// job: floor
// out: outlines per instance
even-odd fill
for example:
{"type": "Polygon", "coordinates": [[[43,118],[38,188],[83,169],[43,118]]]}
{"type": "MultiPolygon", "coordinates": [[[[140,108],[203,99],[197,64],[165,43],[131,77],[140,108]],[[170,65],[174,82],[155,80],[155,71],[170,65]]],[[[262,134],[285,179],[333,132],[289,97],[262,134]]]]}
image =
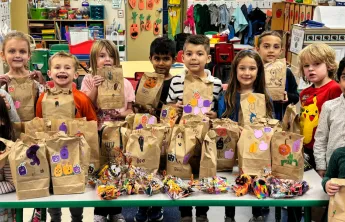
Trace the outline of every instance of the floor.
{"type": "MultiPolygon", "coordinates": [[[[210,222],[219,222],[224,221],[224,207],[210,207],[210,209],[208,212],[208,217],[210,222]]],[[[235,218],[237,222],[247,222],[251,217],[251,207],[236,207],[236,216],[235,218]]],[[[164,222],[177,222],[179,219],[179,212],[177,207],[169,207],[164,209],[164,222]]],[[[134,222],[133,218],[136,212],[137,208],[126,208],[122,210],[127,222],[134,222]]],[[[93,208],[84,208],[84,222],[93,222],[93,208]]],[[[269,214],[265,215],[265,221],[270,222],[275,222],[275,208],[271,206],[269,214]]],[[[68,208],[62,208],[62,222],[66,222],[70,221],[69,212],[68,208]]],[[[30,220],[33,210],[34,209],[24,209],[24,222],[28,222],[30,220]]],[[[282,209],[282,222],[287,222],[286,214],[286,210],[282,209]]],[[[47,216],[47,221],[50,221],[49,214],[47,216]]]]}

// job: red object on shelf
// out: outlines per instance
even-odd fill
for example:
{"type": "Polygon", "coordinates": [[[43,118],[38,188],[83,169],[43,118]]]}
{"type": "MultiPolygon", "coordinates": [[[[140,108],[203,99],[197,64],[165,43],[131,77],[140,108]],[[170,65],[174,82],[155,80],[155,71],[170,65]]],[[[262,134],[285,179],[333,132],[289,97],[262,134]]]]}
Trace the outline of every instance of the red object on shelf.
{"type": "Polygon", "coordinates": [[[213,35],[212,38],[218,38],[219,40],[219,42],[227,42],[228,38],[228,35],[224,34],[222,35],[216,34],[218,35],[213,35]]]}
{"type": "Polygon", "coordinates": [[[90,40],[77,44],[73,45],[69,45],[69,50],[71,54],[78,54],[76,55],[85,54],[90,54],[91,48],[94,42],[94,40],[90,40]]]}

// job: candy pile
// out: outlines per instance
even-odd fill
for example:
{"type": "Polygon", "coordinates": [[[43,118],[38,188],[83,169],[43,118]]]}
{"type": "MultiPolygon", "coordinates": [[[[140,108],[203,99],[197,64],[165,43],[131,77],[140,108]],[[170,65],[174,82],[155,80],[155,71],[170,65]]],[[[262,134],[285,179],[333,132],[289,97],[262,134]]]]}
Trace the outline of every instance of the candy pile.
{"type": "Polygon", "coordinates": [[[273,198],[277,199],[284,198],[290,198],[298,196],[302,196],[304,194],[309,190],[309,186],[307,182],[305,181],[298,181],[283,179],[279,179],[271,177],[272,178],[268,178],[267,183],[270,193],[270,197],[273,198]]]}
{"type": "Polygon", "coordinates": [[[168,176],[165,177],[163,181],[164,187],[163,191],[172,199],[176,200],[177,199],[189,196],[193,191],[188,183],[186,183],[180,178],[168,175],[168,176]]]}
{"type": "Polygon", "coordinates": [[[231,187],[228,182],[226,178],[217,176],[213,176],[215,177],[204,178],[200,180],[194,180],[193,177],[189,183],[192,187],[202,191],[209,194],[214,194],[227,193],[230,189],[231,191],[231,187]]]}

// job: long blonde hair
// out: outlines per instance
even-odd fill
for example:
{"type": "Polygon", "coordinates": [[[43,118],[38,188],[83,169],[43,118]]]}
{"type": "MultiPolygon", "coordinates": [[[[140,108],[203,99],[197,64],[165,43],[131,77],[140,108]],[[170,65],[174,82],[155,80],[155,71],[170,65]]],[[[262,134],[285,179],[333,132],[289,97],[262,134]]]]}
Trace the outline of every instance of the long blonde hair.
{"type": "Polygon", "coordinates": [[[97,59],[102,49],[105,48],[109,54],[114,60],[114,65],[116,66],[120,65],[120,62],[119,53],[115,44],[111,41],[101,39],[103,40],[99,40],[93,43],[90,54],[90,65],[92,72],[93,76],[97,74],[97,59]]]}

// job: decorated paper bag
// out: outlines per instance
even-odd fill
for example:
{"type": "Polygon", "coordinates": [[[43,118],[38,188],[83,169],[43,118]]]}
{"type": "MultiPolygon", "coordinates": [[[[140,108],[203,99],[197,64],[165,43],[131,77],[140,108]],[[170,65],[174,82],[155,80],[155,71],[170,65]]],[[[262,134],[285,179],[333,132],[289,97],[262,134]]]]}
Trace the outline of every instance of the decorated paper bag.
{"type": "Polygon", "coordinates": [[[197,174],[199,173],[201,153],[201,146],[204,138],[202,136],[204,124],[200,123],[188,123],[184,125],[176,125],[173,129],[171,140],[167,154],[167,173],[184,179],[190,179],[191,174],[197,174]]]}
{"type": "Polygon", "coordinates": [[[75,117],[76,108],[75,106],[73,94],[71,90],[69,89],[52,88],[48,88],[43,98],[42,103],[42,112],[43,118],[56,119],[71,119],[75,117]]]}
{"type": "Polygon", "coordinates": [[[89,150],[84,150],[84,145],[85,145],[82,141],[83,137],[69,137],[66,135],[46,141],[48,152],[51,171],[52,176],[52,180],[53,190],[54,194],[64,194],[83,193],[85,190],[85,170],[87,170],[89,159],[90,158],[89,147],[86,148],[89,150]]]}
{"type": "Polygon", "coordinates": [[[170,127],[173,127],[178,120],[178,114],[177,110],[174,106],[170,105],[163,105],[162,108],[160,118],[160,123],[166,123],[170,125],[170,127]]]}
{"type": "Polygon", "coordinates": [[[61,131],[65,132],[69,136],[84,136],[86,141],[90,147],[90,163],[88,173],[92,173],[95,170],[99,169],[100,165],[100,157],[99,152],[100,148],[99,143],[97,121],[88,121],[84,118],[77,119],[72,119],[68,120],[58,119],[51,119],[51,129],[54,131],[61,131]]]}
{"type": "Polygon", "coordinates": [[[217,161],[217,171],[227,171],[232,170],[236,160],[237,154],[236,149],[240,134],[240,130],[238,124],[234,122],[229,119],[217,119],[212,121],[212,130],[214,130],[216,134],[216,139],[217,161]]]}
{"type": "Polygon", "coordinates": [[[34,81],[28,77],[24,77],[22,78],[11,78],[11,81],[7,84],[8,89],[8,93],[10,94],[12,98],[18,114],[22,122],[23,121],[27,121],[32,120],[35,116],[35,101],[38,95],[38,91],[36,87],[36,85],[34,81]]]}
{"type": "Polygon", "coordinates": [[[19,138],[21,133],[24,133],[25,131],[24,126],[24,122],[12,122],[12,126],[14,131],[14,138],[15,140],[19,138]]]}
{"type": "Polygon", "coordinates": [[[286,80],[286,59],[284,58],[282,59],[278,59],[273,62],[265,64],[265,74],[266,88],[271,97],[273,101],[281,101],[285,100],[284,96],[286,80]]]}
{"type": "Polygon", "coordinates": [[[97,101],[99,108],[104,109],[119,109],[125,106],[124,87],[124,82],[123,71],[121,66],[117,67],[115,66],[113,67],[104,67],[97,70],[97,74],[105,79],[103,83],[98,87],[98,94],[97,101]]]}
{"type": "Polygon", "coordinates": [[[216,176],[217,168],[217,154],[216,139],[216,135],[215,131],[211,130],[206,134],[204,141],[203,142],[203,143],[201,155],[200,167],[199,178],[211,177],[216,176]]]}
{"type": "Polygon", "coordinates": [[[21,135],[21,137],[24,137],[25,142],[18,140],[13,145],[9,156],[9,160],[11,172],[16,189],[17,199],[21,200],[26,199],[36,198],[49,196],[50,174],[48,159],[46,155],[46,147],[45,143],[41,140],[36,139],[27,135],[21,135]]]}
{"type": "Polygon", "coordinates": [[[261,124],[257,124],[255,125],[245,125],[242,132],[239,140],[237,144],[238,152],[238,157],[240,172],[243,173],[254,176],[259,176],[263,175],[265,169],[271,169],[271,150],[270,152],[271,137],[273,136],[274,130],[271,126],[265,126],[261,124]]]}
{"type": "Polygon", "coordinates": [[[203,124],[204,126],[202,131],[202,135],[201,138],[203,139],[208,131],[210,127],[210,120],[209,118],[205,116],[201,116],[197,115],[188,114],[183,116],[182,117],[179,123],[180,125],[197,124],[203,124]]]}
{"type": "Polygon", "coordinates": [[[160,149],[160,162],[159,169],[162,173],[165,169],[166,171],[167,151],[168,150],[170,143],[171,139],[172,129],[168,124],[164,124],[160,123],[162,124],[156,124],[148,125],[147,128],[150,129],[151,129],[152,135],[157,137],[160,149]]]}
{"type": "Polygon", "coordinates": [[[126,121],[129,125],[130,129],[134,130],[139,129],[145,128],[147,124],[156,124],[157,122],[157,118],[154,116],[146,113],[146,114],[137,113],[135,114],[131,114],[126,117],[126,121]]]}
{"type": "Polygon", "coordinates": [[[184,82],[183,99],[183,104],[184,106],[183,111],[183,115],[188,114],[201,115],[202,117],[205,113],[210,111],[212,107],[213,96],[213,92],[214,84],[206,79],[202,79],[196,76],[186,74],[184,82]]]}
{"type": "Polygon", "coordinates": [[[331,181],[332,184],[336,184],[340,186],[340,188],[338,192],[336,192],[334,196],[330,196],[328,211],[328,222],[344,222],[345,220],[345,179],[332,178],[331,181]]]}
{"type": "Polygon", "coordinates": [[[11,149],[14,144],[14,142],[12,141],[1,138],[0,139],[0,169],[2,169],[5,165],[8,159],[8,155],[10,154],[11,149]]]}
{"type": "Polygon", "coordinates": [[[303,141],[304,137],[302,135],[283,131],[284,132],[275,132],[272,138],[271,144],[272,160],[272,174],[277,177],[284,179],[303,180],[304,168],[303,141]]]}
{"type": "Polygon", "coordinates": [[[297,112],[296,107],[296,106],[291,104],[287,106],[282,122],[282,130],[284,131],[291,132],[295,133],[300,134],[300,129],[299,116],[297,112]]]}
{"type": "Polygon", "coordinates": [[[136,103],[143,106],[147,109],[153,108],[157,108],[158,105],[160,101],[160,98],[164,83],[165,76],[163,74],[151,73],[147,73],[146,71],[140,80],[140,84],[138,86],[136,95],[135,100],[136,103]]]}
{"type": "Polygon", "coordinates": [[[249,93],[247,94],[241,94],[241,99],[240,103],[241,107],[239,118],[239,123],[242,127],[243,126],[254,123],[254,122],[256,118],[262,118],[266,117],[266,107],[265,96],[264,94],[254,93],[249,93]]]}
{"type": "Polygon", "coordinates": [[[159,141],[157,137],[153,135],[151,129],[140,129],[138,130],[133,130],[126,146],[126,153],[129,154],[132,161],[132,165],[142,168],[149,173],[156,173],[158,170],[160,162],[160,157],[161,149],[159,143],[159,141]]]}
{"type": "Polygon", "coordinates": [[[110,162],[114,162],[119,165],[125,165],[125,155],[124,157],[125,150],[131,131],[128,127],[128,125],[125,121],[123,122],[113,122],[113,123],[103,127],[101,132],[101,139],[100,158],[100,162],[101,166],[110,162]]]}
{"type": "Polygon", "coordinates": [[[24,130],[25,134],[32,135],[30,136],[35,136],[35,133],[38,132],[44,132],[48,130],[47,125],[48,125],[47,121],[41,118],[36,117],[30,121],[24,122],[24,130]]]}

